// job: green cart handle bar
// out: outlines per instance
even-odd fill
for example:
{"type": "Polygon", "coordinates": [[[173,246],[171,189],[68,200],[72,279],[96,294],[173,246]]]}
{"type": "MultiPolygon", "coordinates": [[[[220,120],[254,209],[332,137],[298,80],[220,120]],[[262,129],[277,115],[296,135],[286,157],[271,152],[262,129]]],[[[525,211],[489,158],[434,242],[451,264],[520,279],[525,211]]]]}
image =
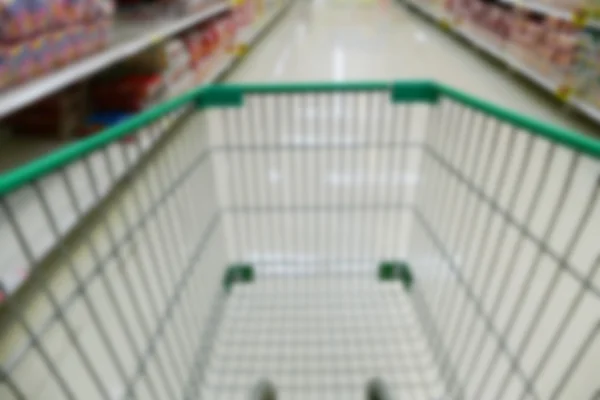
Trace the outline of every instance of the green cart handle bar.
{"type": "Polygon", "coordinates": [[[44,176],[113,142],[135,134],[141,128],[176,110],[191,104],[199,108],[212,107],[235,107],[243,105],[244,94],[287,94],[312,93],[332,93],[386,91],[390,92],[390,101],[396,103],[412,102],[433,104],[439,102],[440,98],[449,98],[519,128],[600,160],[600,141],[583,135],[577,132],[561,128],[552,124],[546,123],[480,99],[449,86],[431,81],[398,81],[396,82],[342,82],[308,83],[256,84],[233,84],[201,86],[173,99],[160,104],[100,133],[62,148],[48,155],[17,168],[0,176],[0,196],[15,190],[27,183],[44,176]]]}

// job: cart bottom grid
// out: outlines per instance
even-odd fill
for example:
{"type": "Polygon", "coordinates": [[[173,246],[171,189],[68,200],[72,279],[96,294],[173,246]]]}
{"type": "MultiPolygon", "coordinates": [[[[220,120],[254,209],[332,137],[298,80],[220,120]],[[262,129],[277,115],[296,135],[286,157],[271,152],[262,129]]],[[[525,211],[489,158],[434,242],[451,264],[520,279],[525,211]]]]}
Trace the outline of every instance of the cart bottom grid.
{"type": "Polygon", "coordinates": [[[234,285],[225,303],[219,327],[216,331],[207,365],[202,397],[206,399],[246,399],[258,382],[267,379],[275,385],[278,399],[364,399],[367,384],[374,378],[383,379],[393,398],[406,399],[442,399],[443,386],[409,295],[398,282],[383,282],[362,276],[337,278],[315,276],[301,278],[261,277],[254,282],[234,285]]]}

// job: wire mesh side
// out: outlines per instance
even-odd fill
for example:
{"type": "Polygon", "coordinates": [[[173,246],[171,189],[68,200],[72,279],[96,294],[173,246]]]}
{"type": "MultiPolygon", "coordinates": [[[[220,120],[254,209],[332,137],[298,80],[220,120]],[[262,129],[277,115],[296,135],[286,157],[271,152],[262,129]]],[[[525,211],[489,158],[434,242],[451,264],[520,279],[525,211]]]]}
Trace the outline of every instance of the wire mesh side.
{"type": "Polygon", "coordinates": [[[414,209],[415,217],[410,248],[410,262],[418,276],[414,301],[449,389],[448,398],[481,399],[592,399],[599,386],[595,372],[600,358],[600,263],[597,240],[600,235],[599,162],[453,102],[443,101],[431,119],[423,148],[422,174],[414,209]]]}
{"type": "Polygon", "coordinates": [[[23,232],[28,228],[13,198],[1,198],[0,203],[12,231],[28,261],[37,268],[21,291],[3,301],[0,318],[0,399],[139,399],[192,398],[198,390],[201,355],[206,352],[201,335],[213,303],[221,289],[220,282],[225,263],[222,225],[214,193],[213,176],[202,115],[196,115],[183,125],[179,134],[165,137],[133,174],[123,179],[119,171],[131,168],[145,150],[140,140],[116,143],[81,160],[78,169],[67,168],[56,173],[50,194],[46,181],[35,181],[27,188],[40,213],[27,216],[36,225],[45,224],[59,248],[41,264],[32,248],[36,244],[23,232]],[[98,204],[108,188],[120,184],[106,204],[98,210],[72,235],[65,235],[63,216],[68,215],[83,216],[90,193],[98,204]]]}
{"type": "MultiPolygon", "coordinates": [[[[28,247],[29,258],[22,249],[7,220],[2,209],[0,209],[0,246],[3,250],[0,254],[0,297],[9,296],[19,288],[31,270],[57,247],[56,237],[46,222],[43,209],[37,198],[34,188],[30,185],[5,195],[5,199],[18,212],[14,215],[20,225],[24,239],[28,247]]],[[[120,145],[114,144],[107,147],[107,152],[113,155],[113,169],[116,179],[111,180],[104,164],[102,152],[94,154],[87,162],[96,173],[98,196],[94,194],[86,175],[86,166],[84,162],[73,162],[58,173],[52,173],[39,181],[39,186],[44,192],[50,206],[60,217],[57,221],[57,227],[62,235],[66,235],[78,226],[81,219],[81,214],[86,215],[94,210],[111,192],[116,184],[123,181],[127,177],[128,170],[125,159],[118,156],[121,152],[120,145]],[[79,212],[72,207],[65,191],[62,174],[68,175],[71,179],[72,188],[79,203],[79,212]]],[[[174,127],[184,114],[189,113],[189,106],[166,115],[150,126],[140,131],[136,136],[139,146],[129,146],[129,165],[139,164],[168,130],[174,127]]]]}
{"type": "Polygon", "coordinates": [[[378,263],[383,259],[405,257],[412,217],[410,211],[417,182],[420,152],[429,106],[412,104],[392,105],[388,92],[357,92],[353,93],[309,93],[245,96],[243,108],[210,110],[213,156],[227,233],[230,262],[251,262],[257,273],[257,280],[251,284],[233,286],[207,364],[206,380],[201,392],[204,399],[246,399],[257,381],[266,377],[277,387],[278,399],[364,398],[368,382],[374,377],[385,377],[399,398],[438,398],[443,394],[442,385],[416,320],[407,316],[412,308],[400,285],[382,285],[376,280],[378,263]]]}
{"type": "Polygon", "coordinates": [[[213,148],[220,176],[218,180],[229,234],[232,261],[252,261],[261,273],[277,274],[358,272],[373,274],[373,266],[383,259],[405,255],[410,215],[408,211],[418,176],[419,134],[428,107],[421,105],[391,105],[388,92],[358,92],[354,93],[310,93],[245,96],[243,108],[213,111],[213,148]]]}

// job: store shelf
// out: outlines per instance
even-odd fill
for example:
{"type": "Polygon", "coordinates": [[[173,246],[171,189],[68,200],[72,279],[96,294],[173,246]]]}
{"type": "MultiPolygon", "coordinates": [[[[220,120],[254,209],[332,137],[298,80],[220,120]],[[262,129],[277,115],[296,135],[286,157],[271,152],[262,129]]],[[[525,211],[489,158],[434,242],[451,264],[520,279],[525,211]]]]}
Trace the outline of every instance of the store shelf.
{"type": "MultiPolygon", "coordinates": [[[[32,266],[47,255],[57,246],[58,240],[52,233],[40,205],[39,199],[32,187],[25,187],[5,197],[16,212],[16,217],[28,243],[34,245],[30,250],[34,262],[30,262],[15,240],[15,236],[5,216],[0,208],[0,280],[0,302],[20,288],[29,276],[32,266]]],[[[100,192],[96,199],[87,182],[85,164],[81,161],[73,163],[66,168],[65,172],[71,179],[83,216],[88,214],[103,201],[117,184],[125,178],[128,174],[153,147],[156,142],[178,122],[190,109],[181,109],[157,122],[153,127],[140,132],[136,137],[141,146],[116,143],[109,146],[106,152],[97,152],[90,156],[90,164],[100,192]],[[116,178],[112,180],[106,167],[105,153],[110,159],[116,178]],[[124,163],[123,150],[128,155],[129,163],[124,163]]],[[[67,196],[62,174],[56,173],[45,177],[39,185],[54,213],[58,216],[60,236],[65,237],[81,220],[75,213],[67,196]]],[[[237,41],[249,45],[253,44],[260,36],[291,3],[287,2],[284,5],[270,12],[249,30],[247,36],[239,37],[237,41]]],[[[210,83],[218,80],[234,66],[241,55],[224,55],[217,66],[205,79],[205,83],[210,83]]]]}
{"type": "Polygon", "coordinates": [[[549,4],[545,4],[540,2],[528,0],[523,1],[519,0],[499,0],[503,3],[518,8],[530,10],[541,14],[565,20],[571,21],[577,25],[582,26],[587,26],[596,28],[600,28],[600,21],[593,19],[589,19],[587,13],[583,12],[563,10],[564,9],[556,8],[549,4]]]}
{"type": "Polygon", "coordinates": [[[0,91],[0,118],[34,102],[86,77],[90,76],[122,60],[132,56],[180,32],[229,9],[229,2],[221,2],[193,15],[175,20],[152,21],[143,23],[137,22],[122,22],[116,21],[112,43],[108,48],[42,77],[17,86],[0,91]]]}
{"type": "Polygon", "coordinates": [[[456,24],[451,23],[448,17],[431,9],[425,4],[412,0],[404,0],[405,3],[414,10],[418,12],[442,27],[458,36],[476,48],[502,63],[508,68],[517,72],[521,75],[546,91],[554,97],[556,97],[596,122],[600,125],[600,110],[581,99],[573,97],[561,97],[560,92],[563,87],[563,83],[559,81],[554,81],[545,77],[541,74],[510,55],[501,47],[492,44],[470,32],[456,24]]]}

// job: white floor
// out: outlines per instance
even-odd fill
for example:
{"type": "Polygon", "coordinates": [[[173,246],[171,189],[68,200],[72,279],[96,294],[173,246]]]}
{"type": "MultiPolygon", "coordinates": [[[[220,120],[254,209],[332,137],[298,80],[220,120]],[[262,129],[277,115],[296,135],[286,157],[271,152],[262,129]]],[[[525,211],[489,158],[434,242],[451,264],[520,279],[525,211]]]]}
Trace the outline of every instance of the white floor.
{"type": "Polygon", "coordinates": [[[268,35],[231,77],[231,81],[259,82],[266,81],[390,80],[426,78],[438,80],[489,100],[533,116],[581,131],[598,133],[598,129],[548,98],[547,93],[541,92],[522,80],[518,76],[488,60],[481,54],[399,4],[396,0],[301,0],[296,4],[283,20],[268,35]]]}

